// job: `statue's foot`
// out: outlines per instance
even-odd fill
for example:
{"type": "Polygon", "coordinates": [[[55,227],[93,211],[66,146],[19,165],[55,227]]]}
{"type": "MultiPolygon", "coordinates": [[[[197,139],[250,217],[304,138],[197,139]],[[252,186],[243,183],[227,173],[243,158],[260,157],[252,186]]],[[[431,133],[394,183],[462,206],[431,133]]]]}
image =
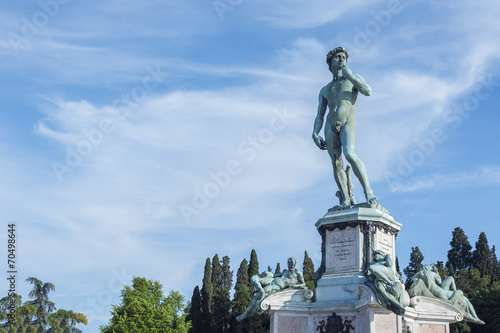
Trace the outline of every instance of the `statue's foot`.
{"type": "Polygon", "coordinates": [[[350,200],[346,200],[348,201],[344,201],[339,204],[340,207],[343,208],[349,207],[351,204],[350,205],[350,200]]]}
{"type": "Polygon", "coordinates": [[[343,202],[338,205],[337,205],[327,210],[330,212],[335,211],[339,211],[350,207],[352,206],[348,203],[343,202]]]}
{"type": "Polygon", "coordinates": [[[366,202],[369,204],[377,204],[378,202],[378,200],[376,196],[372,193],[366,196],[366,202]]]}

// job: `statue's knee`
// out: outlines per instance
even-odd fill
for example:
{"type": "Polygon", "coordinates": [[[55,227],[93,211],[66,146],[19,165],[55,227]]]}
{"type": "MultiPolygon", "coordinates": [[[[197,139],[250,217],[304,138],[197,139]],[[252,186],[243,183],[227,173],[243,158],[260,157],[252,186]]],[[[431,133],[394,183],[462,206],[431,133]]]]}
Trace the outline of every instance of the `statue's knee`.
{"type": "Polygon", "coordinates": [[[351,164],[356,163],[358,161],[358,157],[357,156],[354,152],[347,150],[344,153],[346,160],[351,164]]]}

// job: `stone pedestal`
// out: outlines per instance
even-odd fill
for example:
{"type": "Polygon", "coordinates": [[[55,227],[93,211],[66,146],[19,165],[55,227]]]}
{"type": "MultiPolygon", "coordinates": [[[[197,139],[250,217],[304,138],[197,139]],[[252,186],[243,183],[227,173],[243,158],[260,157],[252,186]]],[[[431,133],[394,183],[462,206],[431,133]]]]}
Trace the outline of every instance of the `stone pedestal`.
{"type": "Polygon", "coordinates": [[[316,226],[322,238],[322,261],[320,267],[315,274],[315,293],[314,302],[339,302],[352,301],[357,300],[356,287],[364,284],[366,280],[364,273],[372,259],[372,250],[381,250],[395,259],[395,238],[402,225],[394,220],[391,216],[376,209],[368,208],[353,208],[348,210],[329,212],[317,222],[316,226]]]}
{"type": "Polygon", "coordinates": [[[267,310],[271,315],[271,333],[288,333],[292,332],[303,333],[381,333],[449,333],[449,323],[464,319],[459,310],[445,302],[424,297],[417,297],[406,301],[405,316],[399,316],[381,306],[370,288],[365,285],[365,271],[372,260],[372,252],[379,249],[396,260],[395,239],[402,226],[389,215],[377,209],[357,207],[340,211],[329,212],[315,224],[322,239],[322,263],[314,275],[315,285],[314,296],[310,300],[311,294],[304,290],[287,290],[268,297],[261,304],[263,310],[267,310]]]}

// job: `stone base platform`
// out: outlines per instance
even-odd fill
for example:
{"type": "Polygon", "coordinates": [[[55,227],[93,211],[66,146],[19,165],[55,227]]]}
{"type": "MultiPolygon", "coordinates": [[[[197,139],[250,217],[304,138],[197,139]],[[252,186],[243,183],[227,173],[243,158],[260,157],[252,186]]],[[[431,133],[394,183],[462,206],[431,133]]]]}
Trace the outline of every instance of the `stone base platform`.
{"type": "Polygon", "coordinates": [[[308,290],[288,290],[270,296],[263,301],[261,307],[271,315],[271,333],[449,333],[449,323],[460,321],[464,318],[459,310],[446,302],[425,297],[416,297],[411,299],[410,306],[405,308],[406,312],[404,316],[396,315],[378,304],[373,293],[368,287],[360,286],[357,291],[358,301],[354,303],[311,302],[312,291],[308,290]]]}

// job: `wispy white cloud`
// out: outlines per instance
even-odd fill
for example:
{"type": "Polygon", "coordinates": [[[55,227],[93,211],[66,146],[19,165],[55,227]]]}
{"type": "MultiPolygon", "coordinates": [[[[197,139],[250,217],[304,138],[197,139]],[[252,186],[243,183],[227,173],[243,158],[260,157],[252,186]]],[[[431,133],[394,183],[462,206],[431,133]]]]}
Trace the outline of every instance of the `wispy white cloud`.
{"type": "Polygon", "coordinates": [[[377,0],[365,1],[356,1],[329,3],[319,0],[315,0],[304,3],[294,0],[288,0],[277,2],[255,1],[253,5],[255,7],[254,11],[260,14],[260,18],[269,24],[281,28],[287,29],[308,28],[317,27],[336,20],[346,15],[354,15],[353,12],[362,7],[373,5],[381,1],[377,0]]]}
{"type": "Polygon", "coordinates": [[[434,190],[448,190],[454,188],[465,188],[470,186],[474,186],[486,184],[500,184],[500,166],[489,166],[487,167],[482,167],[465,172],[427,175],[425,177],[409,179],[407,183],[393,183],[391,187],[391,191],[396,192],[413,192],[431,189],[434,190]]]}

